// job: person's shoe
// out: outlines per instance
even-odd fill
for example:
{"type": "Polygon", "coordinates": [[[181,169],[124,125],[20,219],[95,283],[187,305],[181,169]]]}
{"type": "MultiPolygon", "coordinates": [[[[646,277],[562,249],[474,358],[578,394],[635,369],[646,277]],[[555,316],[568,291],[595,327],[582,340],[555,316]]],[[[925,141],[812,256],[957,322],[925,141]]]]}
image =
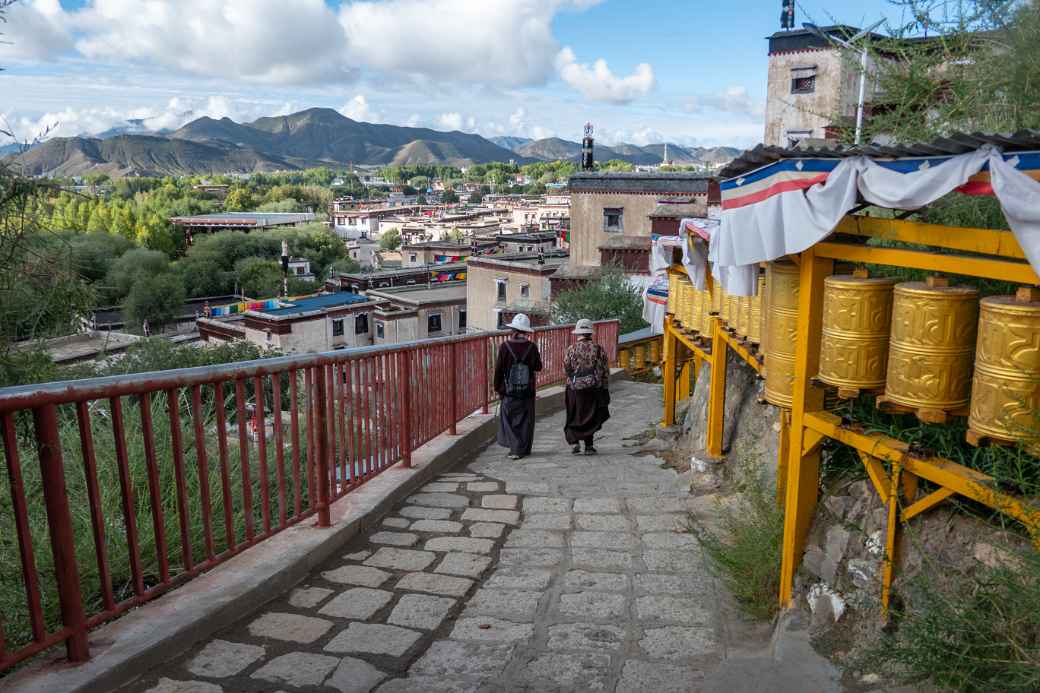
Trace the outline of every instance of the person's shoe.
{"type": "Polygon", "coordinates": [[[594,455],[598,454],[598,452],[595,447],[590,445],[591,446],[586,446],[584,452],[585,455],[594,455]]]}
{"type": "Polygon", "coordinates": [[[518,460],[520,459],[520,455],[513,453],[508,454],[508,459],[513,460],[518,460]]]}
{"type": "Polygon", "coordinates": [[[576,455],[581,454],[581,448],[580,444],[575,444],[572,448],[572,454],[576,455]]]}

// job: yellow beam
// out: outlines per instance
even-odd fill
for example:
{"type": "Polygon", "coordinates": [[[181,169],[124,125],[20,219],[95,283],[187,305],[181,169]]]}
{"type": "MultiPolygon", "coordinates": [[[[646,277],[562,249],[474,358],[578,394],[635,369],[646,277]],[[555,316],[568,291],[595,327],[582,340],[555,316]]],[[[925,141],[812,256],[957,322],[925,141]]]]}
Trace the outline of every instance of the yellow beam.
{"type": "Polygon", "coordinates": [[[718,317],[712,317],[712,352],[709,360],[711,365],[709,399],[707,435],[707,450],[709,455],[715,457],[722,457],[723,451],[724,415],[726,382],[727,344],[723,336],[721,321],[718,317]]]}
{"type": "Polygon", "coordinates": [[[820,454],[818,450],[803,456],[803,450],[808,449],[804,441],[805,418],[807,413],[822,409],[824,391],[812,384],[811,379],[818,373],[822,320],[823,281],[833,270],[833,260],[820,257],[811,248],[801,254],[798,298],[799,304],[791,417],[791,434],[789,460],[787,475],[779,603],[788,607],[793,597],[794,575],[801,560],[804,544],[816,506],[819,480],[820,454]]]}
{"type": "Polygon", "coordinates": [[[992,477],[946,459],[936,457],[922,458],[909,456],[909,446],[901,441],[878,433],[863,433],[842,427],[840,418],[828,412],[817,412],[806,415],[805,425],[845,444],[890,462],[903,464],[904,470],[1003,513],[1021,522],[1033,533],[1040,531],[1040,507],[994,489],[992,477]]]}
{"type": "Polygon", "coordinates": [[[961,251],[1017,259],[1026,259],[1022,249],[1010,231],[956,227],[904,220],[888,219],[850,215],[844,218],[835,229],[835,233],[863,236],[961,251]]]}
{"type": "Polygon", "coordinates": [[[862,450],[858,450],[859,454],[870,479],[879,495],[883,503],[887,503],[888,499],[889,487],[887,475],[883,464],[878,458],[862,450]]]}
{"type": "Polygon", "coordinates": [[[813,247],[817,256],[853,262],[870,263],[904,267],[946,273],[996,279],[1030,285],[1040,284],[1040,279],[1028,263],[1006,260],[963,256],[904,249],[886,248],[831,242],[822,242],[813,247]]]}
{"type": "Polygon", "coordinates": [[[882,618],[887,618],[889,607],[899,533],[899,498],[900,478],[902,467],[898,461],[892,464],[892,472],[889,481],[887,500],[886,548],[883,565],[881,598],[882,606],[882,618]]]}
{"type": "Polygon", "coordinates": [[[790,410],[780,408],[780,427],[776,476],[777,488],[777,505],[782,508],[786,500],[786,486],[788,462],[790,455],[790,437],[791,415],[790,410]]]}
{"type": "Polygon", "coordinates": [[[955,494],[953,490],[948,488],[940,488],[932,493],[906,508],[902,513],[902,521],[907,522],[912,518],[930,509],[955,494]]]}
{"type": "Polygon", "coordinates": [[[720,334],[722,339],[746,362],[758,373],[761,373],[762,365],[752,353],[748,349],[748,348],[732,335],[723,329],[720,334]]]}

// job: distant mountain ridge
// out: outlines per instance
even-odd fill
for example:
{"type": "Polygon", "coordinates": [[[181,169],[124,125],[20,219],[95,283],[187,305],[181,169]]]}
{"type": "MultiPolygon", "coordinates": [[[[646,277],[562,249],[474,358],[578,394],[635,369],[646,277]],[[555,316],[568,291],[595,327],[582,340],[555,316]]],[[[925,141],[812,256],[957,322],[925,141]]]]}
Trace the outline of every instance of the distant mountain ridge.
{"type": "MultiPolygon", "coordinates": [[[[612,146],[596,144],[594,150],[595,159],[600,162],[618,159],[637,165],[658,165],[664,162],[667,147],[667,158],[669,163],[677,165],[692,165],[709,166],[727,162],[739,155],[741,150],[731,147],[684,147],[671,143],[652,144],[641,146],[623,143],[612,146]]],[[[513,148],[513,151],[523,157],[544,161],[580,159],[581,147],[579,143],[554,137],[538,140],[529,140],[513,148]]]]}
{"type": "MultiPolygon", "coordinates": [[[[51,139],[26,152],[6,151],[30,175],[72,176],[95,172],[118,176],[155,176],[216,173],[242,173],[297,169],[326,165],[440,164],[464,167],[479,163],[515,161],[520,164],[580,157],[580,144],[557,138],[535,140],[519,137],[499,137],[492,141],[475,134],[359,122],[328,108],[314,108],[287,115],[261,118],[249,123],[239,123],[228,118],[200,117],[171,132],[150,132],[141,121],[131,121],[92,137],[83,136],[51,139]]],[[[635,164],[661,164],[664,145],[635,146],[621,143],[613,147],[597,145],[596,160],[622,159],[635,164]]],[[[668,160],[677,164],[704,164],[731,159],[740,152],[731,148],[685,148],[668,144],[668,160]]]]}

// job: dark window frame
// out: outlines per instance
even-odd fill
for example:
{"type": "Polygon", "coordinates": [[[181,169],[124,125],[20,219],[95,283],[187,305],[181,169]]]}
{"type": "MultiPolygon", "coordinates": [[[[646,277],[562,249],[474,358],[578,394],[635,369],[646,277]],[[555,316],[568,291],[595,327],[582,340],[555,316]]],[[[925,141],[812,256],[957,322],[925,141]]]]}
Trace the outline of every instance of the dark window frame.
{"type": "Polygon", "coordinates": [[[431,313],[427,315],[427,334],[439,333],[443,331],[443,314],[439,312],[435,313],[431,313]]]}
{"type": "Polygon", "coordinates": [[[332,319],[332,337],[340,337],[344,336],[345,332],[345,320],[341,318],[337,319],[332,319]]]}
{"type": "Polygon", "coordinates": [[[355,316],[355,335],[368,334],[369,332],[369,322],[367,313],[360,313],[355,316]]]}
{"type": "Polygon", "coordinates": [[[612,208],[604,208],[603,213],[603,231],[610,233],[623,233],[624,223],[624,208],[612,208]]]}

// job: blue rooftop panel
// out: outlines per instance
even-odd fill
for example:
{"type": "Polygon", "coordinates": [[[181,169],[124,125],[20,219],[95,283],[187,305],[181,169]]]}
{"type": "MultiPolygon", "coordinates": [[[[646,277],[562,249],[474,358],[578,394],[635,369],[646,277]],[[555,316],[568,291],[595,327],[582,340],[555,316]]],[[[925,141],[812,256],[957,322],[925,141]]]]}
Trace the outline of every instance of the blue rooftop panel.
{"type": "Polygon", "coordinates": [[[300,299],[286,304],[280,308],[261,311],[267,315],[282,316],[300,314],[322,309],[329,309],[361,302],[369,300],[364,296],[346,292],[326,294],[300,299]]]}

